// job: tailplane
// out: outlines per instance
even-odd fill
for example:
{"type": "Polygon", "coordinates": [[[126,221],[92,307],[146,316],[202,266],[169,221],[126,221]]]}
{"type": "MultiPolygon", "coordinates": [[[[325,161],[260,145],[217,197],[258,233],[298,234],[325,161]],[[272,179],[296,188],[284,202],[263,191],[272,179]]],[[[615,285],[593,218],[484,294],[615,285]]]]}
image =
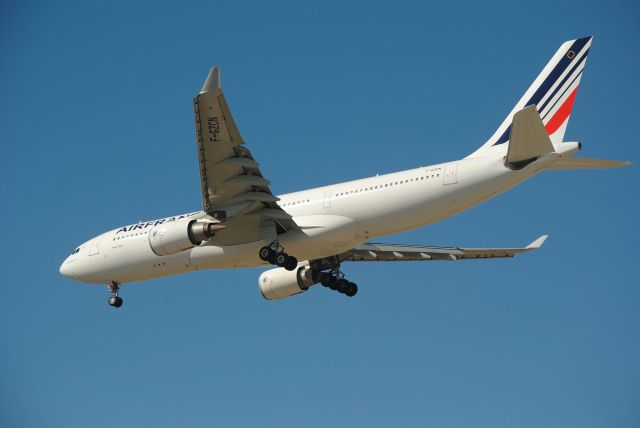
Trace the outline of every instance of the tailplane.
{"type": "Polygon", "coordinates": [[[565,170],[588,169],[616,168],[633,164],[630,162],[609,160],[573,157],[563,157],[545,169],[550,170],[565,170]]]}
{"type": "Polygon", "coordinates": [[[505,147],[504,144],[509,142],[512,132],[512,124],[515,114],[529,106],[535,106],[543,123],[544,128],[552,143],[561,143],[563,140],[591,43],[592,36],[564,42],[560,47],[489,140],[482,146],[468,157],[473,157],[486,155],[505,147]]]}
{"type": "Polygon", "coordinates": [[[519,111],[514,114],[510,132],[509,142],[504,160],[505,166],[512,169],[521,169],[545,155],[551,155],[553,162],[547,165],[544,169],[553,170],[560,170],[606,168],[613,168],[630,165],[630,162],[572,157],[575,153],[581,149],[580,143],[575,143],[553,144],[540,116],[535,106],[531,105],[519,111]]]}

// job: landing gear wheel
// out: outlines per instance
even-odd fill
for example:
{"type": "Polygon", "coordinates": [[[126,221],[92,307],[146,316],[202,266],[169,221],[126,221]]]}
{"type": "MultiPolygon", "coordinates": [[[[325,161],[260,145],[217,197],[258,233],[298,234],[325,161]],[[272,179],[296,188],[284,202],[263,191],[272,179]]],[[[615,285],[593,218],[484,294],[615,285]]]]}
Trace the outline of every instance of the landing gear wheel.
{"type": "Polygon", "coordinates": [[[121,297],[117,296],[111,296],[108,301],[109,305],[110,305],[117,308],[121,307],[123,303],[123,299],[121,297]]]}
{"type": "Polygon", "coordinates": [[[109,297],[108,302],[110,306],[118,308],[118,307],[122,306],[123,300],[119,295],[120,284],[116,282],[112,281],[107,284],[107,286],[111,294],[110,299],[109,297]]]}
{"type": "Polygon", "coordinates": [[[337,291],[337,284],[338,280],[335,276],[331,275],[330,277],[330,281],[328,287],[330,289],[335,291],[336,289],[337,291]]]}
{"type": "Polygon", "coordinates": [[[334,277],[329,273],[325,272],[322,272],[320,278],[320,283],[325,287],[329,287],[332,282],[334,277]]]}
{"type": "Polygon", "coordinates": [[[260,249],[259,253],[259,257],[261,260],[270,262],[275,258],[276,254],[275,250],[267,246],[265,246],[260,249]]]}
{"type": "Polygon", "coordinates": [[[276,264],[281,267],[284,267],[286,261],[288,257],[289,256],[285,253],[280,253],[276,255],[275,260],[275,264],[276,264]]]}
{"type": "Polygon", "coordinates": [[[295,257],[291,256],[287,256],[283,266],[287,271],[292,271],[296,269],[298,262],[298,261],[295,257]]]}
{"type": "Polygon", "coordinates": [[[352,282],[348,282],[344,290],[344,294],[349,297],[352,297],[356,295],[358,290],[358,288],[356,284],[352,282]]]}
{"type": "Polygon", "coordinates": [[[348,286],[350,283],[346,279],[342,278],[338,280],[337,280],[335,289],[340,293],[342,293],[346,294],[346,290],[348,286]]]}

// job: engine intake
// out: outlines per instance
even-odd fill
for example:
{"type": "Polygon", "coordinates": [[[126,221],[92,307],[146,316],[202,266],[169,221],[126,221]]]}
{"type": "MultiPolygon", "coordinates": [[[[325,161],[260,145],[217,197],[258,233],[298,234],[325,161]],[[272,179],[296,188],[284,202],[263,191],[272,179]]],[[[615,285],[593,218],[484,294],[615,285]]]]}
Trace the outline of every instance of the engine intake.
{"type": "Polygon", "coordinates": [[[283,268],[279,268],[271,269],[261,274],[258,281],[260,291],[263,297],[268,300],[277,300],[297,294],[307,290],[311,286],[319,282],[319,272],[311,269],[307,266],[303,265],[292,271],[288,271],[283,268]]]}
{"type": "Polygon", "coordinates": [[[154,253],[160,256],[165,256],[172,255],[185,250],[199,245],[204,241],[210,239],[215,236],[215,232],[225,226],[215,222],[182,219],[174,222],[160,224],[152,228],[149,233],[148,238],[150,247],[154,253]]]}

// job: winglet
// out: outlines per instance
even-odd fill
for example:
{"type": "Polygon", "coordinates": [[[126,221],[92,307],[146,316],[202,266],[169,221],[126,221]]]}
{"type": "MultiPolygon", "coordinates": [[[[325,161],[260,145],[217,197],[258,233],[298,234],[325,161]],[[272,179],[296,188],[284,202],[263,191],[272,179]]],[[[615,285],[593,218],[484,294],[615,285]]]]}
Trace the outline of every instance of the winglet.
{"type": "Polygon", "coordinates": [[[221,90],[220,75],[219,65],[211,68],[206,80],[200,92],[201,93],[212,92],[216,90],[221,90]]]}
{"type": "Polygon", "coordinates": [[[540,248],[548,237],[548,235],[542,235],[534,241],[528,245],[526,247],[527,250],[532,250],[540,248]]]}

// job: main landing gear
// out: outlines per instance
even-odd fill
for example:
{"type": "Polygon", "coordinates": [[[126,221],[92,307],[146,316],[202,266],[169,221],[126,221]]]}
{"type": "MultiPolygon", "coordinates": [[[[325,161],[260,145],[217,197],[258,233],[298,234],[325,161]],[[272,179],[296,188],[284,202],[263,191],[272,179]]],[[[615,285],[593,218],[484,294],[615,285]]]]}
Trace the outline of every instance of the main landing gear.
{"type": "Polygon", "coordinates": [[[108,300],[109,305],[113,307],[119,308],[123,303],[123,299],[119,295],[120,284],[116,282],[112,281],[106,284],[110,291],[111,295],[108,300]]]}
{"type": "Polygon", "coordinates": [[[358,285],[346,279],[344,274],[341,270],[341,261],[338,256],[333,256],[311,261],[310,266],[312,270],[312,278],[315,283],[319,283],[323,286],[332,290],[336,291],[349,297],[354,297],[358,291],[358,285]]]}
{"type": "Polygon", "coordinates": [[[261,260],[269,262],[270,264],[279,266],[284,268],[289,271],[295,270],[298,264],[298,260],[294,257],[289,255],[284,252],[284,248],[280,246],[278,242],[274,240],[274,242],[267,246],[262,247],[259,252],[259,256],[261,260]]]}
{"type": "Polygon", "coordinates": [[[356,295],[358,291],[358,287],[354,282],[348,281],[340,271],[337,269],[330,272],[320,272],[320,281],[321,285],[330,289],[338,292],[344,294],[349,297],[352,297],[356,295]]]}

